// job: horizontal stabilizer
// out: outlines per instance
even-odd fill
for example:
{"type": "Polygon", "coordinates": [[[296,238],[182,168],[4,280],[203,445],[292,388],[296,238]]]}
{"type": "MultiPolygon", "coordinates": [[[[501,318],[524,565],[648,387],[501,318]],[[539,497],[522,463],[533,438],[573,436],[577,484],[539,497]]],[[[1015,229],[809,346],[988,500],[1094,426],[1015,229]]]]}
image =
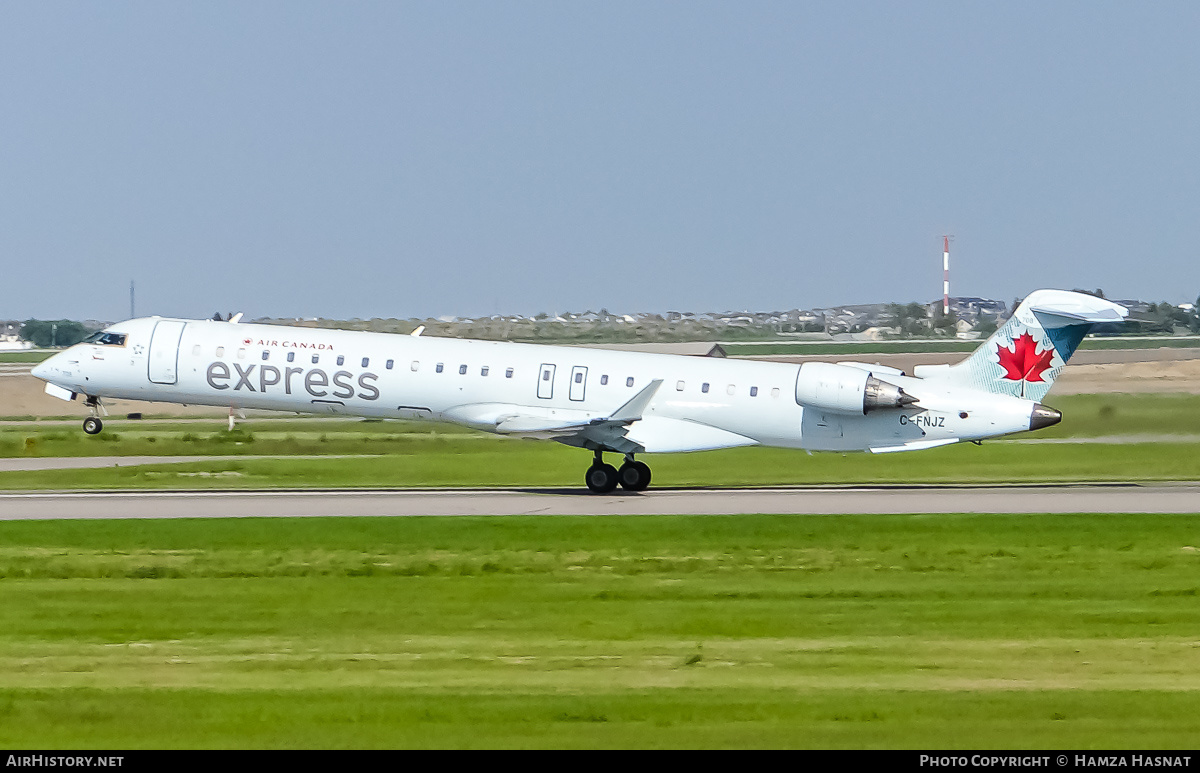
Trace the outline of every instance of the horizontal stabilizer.
{"type": "Polygon", "coordinates": [[[1063,298],[1068,294],[1064,293],[1046,300],[1030,304],[1030,309],[1041,323],[1044,329],[1052,329],[1076,325],[1085,325],[1105,323],[1121,323],[1129,312],[1123,307],[1100,298],[1074,293],[1069,294],[1072,298],[1063,298]]]}

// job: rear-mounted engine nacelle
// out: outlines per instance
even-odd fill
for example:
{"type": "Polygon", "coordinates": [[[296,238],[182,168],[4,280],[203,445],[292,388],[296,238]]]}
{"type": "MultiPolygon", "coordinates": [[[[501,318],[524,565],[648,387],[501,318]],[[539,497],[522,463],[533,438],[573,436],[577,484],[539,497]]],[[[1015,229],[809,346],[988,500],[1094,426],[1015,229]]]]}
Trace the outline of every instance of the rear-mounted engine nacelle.
{"type": "Polygon", "coordinates": [[[801,405],[838,413],[864,415],[870,411],[885,408],[899,408],[916,402],[916,398],[904,392],[900,387],[877,378],[866,371],[858,368],[828,363],[804,363],[799,370],[796,386],[796,400],[801,405]]]}

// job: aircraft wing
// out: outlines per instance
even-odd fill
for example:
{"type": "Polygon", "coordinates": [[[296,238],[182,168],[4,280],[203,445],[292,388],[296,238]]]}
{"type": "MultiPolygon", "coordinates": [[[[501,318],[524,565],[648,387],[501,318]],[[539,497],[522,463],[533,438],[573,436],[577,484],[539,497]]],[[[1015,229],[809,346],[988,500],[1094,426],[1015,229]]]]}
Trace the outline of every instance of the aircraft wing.
{"type": "Polygon", "coordinates": [[[631,399],[607,416],[590,418],[557,410],[535,412],[524,406],[504,404],[486,404],[462,406],[447,412],[447,418],[501,434],[554,440],[569,445],[592,449],[596,448],[621,453],[695,451],[757,444],[754,440],[735,433],[687,420],[644,416],[645,410],[662,384],[662,379],[651,382],[631,399]]]}

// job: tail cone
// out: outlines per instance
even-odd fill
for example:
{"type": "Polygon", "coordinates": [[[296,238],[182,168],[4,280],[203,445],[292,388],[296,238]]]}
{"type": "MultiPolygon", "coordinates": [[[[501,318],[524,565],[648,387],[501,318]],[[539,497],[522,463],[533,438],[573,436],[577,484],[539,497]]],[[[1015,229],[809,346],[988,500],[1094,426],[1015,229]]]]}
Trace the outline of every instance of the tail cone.
{"type": "Polygon", "coordinates": [[[1061,421],[1062,417],[1061,412],[1038,403],[1034,407],[1031,414],[1029,429],[1032,431],[1055,425],[1061,421]]]}

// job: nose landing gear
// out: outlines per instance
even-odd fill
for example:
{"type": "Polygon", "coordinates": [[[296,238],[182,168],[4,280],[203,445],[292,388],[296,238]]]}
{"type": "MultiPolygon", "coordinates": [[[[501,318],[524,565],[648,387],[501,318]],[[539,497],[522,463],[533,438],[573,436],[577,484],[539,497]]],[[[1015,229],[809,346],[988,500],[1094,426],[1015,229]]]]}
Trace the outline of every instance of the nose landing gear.
{"type": "Polygon", "coordinates": [[[610,493],[619,485],[628,491],[644,491],[648,486],[651,479],[650,467],[643,462],[635,461],[632,454],[625,454],[625,461],[619,470],[603,462],[602,451],[596,449],[592,466],[586,472],[585,479],[588,489],[595,493],[610,493]]]}
{"type": "Polygon", "coordinates": [[[107,416],[107,412],[98,397],[88,396],[85,402],[91,414],[83,423],[83,428],[84,432],[90,435],[95,435],[101,432],[104,424],[98,414],[102,413],[107,416]]]}

